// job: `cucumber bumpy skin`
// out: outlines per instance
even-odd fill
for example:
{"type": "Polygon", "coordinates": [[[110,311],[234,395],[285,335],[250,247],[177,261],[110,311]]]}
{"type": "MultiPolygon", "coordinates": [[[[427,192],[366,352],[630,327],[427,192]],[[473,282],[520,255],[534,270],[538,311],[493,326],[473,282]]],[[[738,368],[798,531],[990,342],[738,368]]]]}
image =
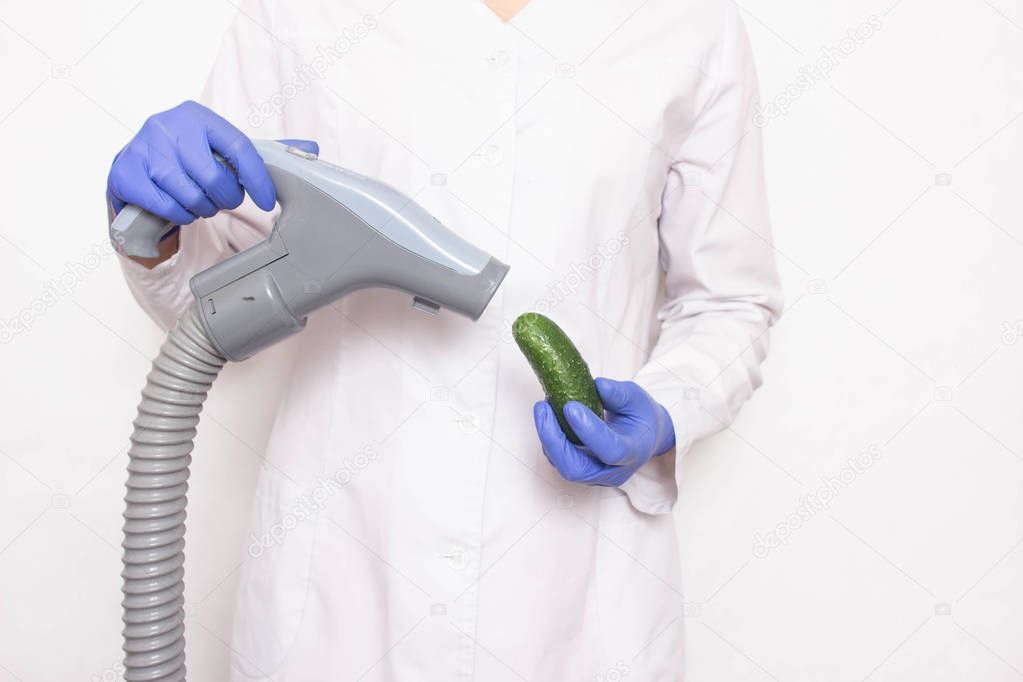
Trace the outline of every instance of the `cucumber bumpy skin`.
{"type": "Polygon", "coordinates": [[[577,445],[582,444],[565,419],[563,409],[566,403],[573,400],[581,402],[603,420],[604,408],[587,364],[573,343],[560,327],[544,315],[537,313],[524,313],[514,321],[512,328],[514,339],[534,371],[553,409],[559,424],[570,441],[577,445]]]}

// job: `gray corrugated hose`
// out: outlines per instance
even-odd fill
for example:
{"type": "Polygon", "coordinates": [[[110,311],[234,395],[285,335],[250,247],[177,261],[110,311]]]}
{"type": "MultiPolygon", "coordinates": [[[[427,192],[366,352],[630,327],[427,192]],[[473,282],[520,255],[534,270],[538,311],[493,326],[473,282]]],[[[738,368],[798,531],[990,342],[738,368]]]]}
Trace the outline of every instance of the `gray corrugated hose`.
{"type": "Polygon", "coordinates": [[[185,680],[184,597],[184,546],[187,482],[196,428],[206,394],[226,361],[210,342],[193,304],[169,334],[147,378],[131,438],[124,528],[123,583],[125,679],[131,682],[176,682],[185,680]]]}

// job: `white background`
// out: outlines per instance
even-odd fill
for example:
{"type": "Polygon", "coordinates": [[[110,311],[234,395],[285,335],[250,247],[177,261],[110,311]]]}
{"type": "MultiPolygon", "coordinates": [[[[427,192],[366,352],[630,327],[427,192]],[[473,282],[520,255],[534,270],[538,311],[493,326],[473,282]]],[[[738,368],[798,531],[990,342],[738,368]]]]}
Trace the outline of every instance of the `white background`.
{"type": "MultiPolygon", "coordinates": [[[[764,102],[784,92],[806,66],[875,14],[882,28],[839,59],[829,79],[813,82],[765,130],[776,245],[790,309],[774,332],[766,382],[732,429],[695,448],[684,463],[678,516],[685,574],[688,679],[694,682],[784,680],[1023,680],[1023,388],[1018,380],[1023,366],[1023,210],[1023,7],[1011,0],[904,0],[783,3],[747,0],[742,5],[759,63],[764,102]],[[871,465],[835,484],[829,507],[795,518],[804,495],[818,496],[855,456],[873,450],[871,465]],[[756,552],[756,535],[766,538],[787,524],[786,545],[756,552]]],[[[2,338],[0,361],[0,681],[113,679],[119,664],[120,513],[127,440],[138,392],[162,335],[134,304],[104,243],[103,187],[110,158],[149,114],[197,95],[233,8],[228,2],[131,0],[86,3],[0,1],[0,272],[0,322],[30,311],[31,330],[2,338]],[[43,302],[47,282],[75,272],[70,291],[43,302]]],[[[282,370],[281,351],[272,351],[222,375],[206,408],[193,471],[188,540],[189,668],[194,680],[224,679],[236,568],[245,553],[244,521],[282,370]]]]}

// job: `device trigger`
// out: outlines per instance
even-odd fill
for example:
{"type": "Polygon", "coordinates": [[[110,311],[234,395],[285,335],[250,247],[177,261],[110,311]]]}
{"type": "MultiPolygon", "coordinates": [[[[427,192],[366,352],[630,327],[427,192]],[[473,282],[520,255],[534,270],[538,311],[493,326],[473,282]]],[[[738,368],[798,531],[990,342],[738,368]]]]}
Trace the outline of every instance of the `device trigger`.
{"type": "Polygon", "coordinates": [[[319,158],[317,154],[313,152],[309,152],[295,146],[288,146],[286,150],[289,153],[303,158],[307,160],[316,160],[319,158]]]}

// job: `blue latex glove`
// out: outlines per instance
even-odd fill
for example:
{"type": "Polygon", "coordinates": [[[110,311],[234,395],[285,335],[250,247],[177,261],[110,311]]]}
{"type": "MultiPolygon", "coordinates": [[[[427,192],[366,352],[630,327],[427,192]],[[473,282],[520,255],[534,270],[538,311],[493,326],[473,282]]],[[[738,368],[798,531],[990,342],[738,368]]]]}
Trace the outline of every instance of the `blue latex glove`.
{"type": "MultiPolygon", "coordinates": [[[[151,116],[132,140],[115,157],[108,176],[108,197],[115,213],[120,211],[125,204],[133,204],[179,225],[185,225],[200,217],[210,217],[222,209],[233,209],[240,205],[246,191],[259,208],[270,210],[275,206],[276,196],[270,175],[252,143],[243,133],[222,117],[196,102],[187,101],[174,108],[151,116]],[[237,172],[237,176],[213,157],[213,152],[221,154],[237,172]]],[[[318,153],[318,145],[314,142],[299,140],[281,140],[310,152],[318,153]]]]}
{"type": "Polygon", "coordinates": [[[543,449],[550,462],[566,480],[594,485],[617,486],[623,483],[649,459],[671,450],[675,444],[674,426],[667,410],[638,385],[632,381],[620,382],[598,377],[595,384],[607,412],[606,421],[601,419],[580,402],[572,401],[564,406],[564,417],[582,443],[582,447],[571,444],[558,424],[552,406],[545,399],[534,406],[534,418],[543,449]]]}

